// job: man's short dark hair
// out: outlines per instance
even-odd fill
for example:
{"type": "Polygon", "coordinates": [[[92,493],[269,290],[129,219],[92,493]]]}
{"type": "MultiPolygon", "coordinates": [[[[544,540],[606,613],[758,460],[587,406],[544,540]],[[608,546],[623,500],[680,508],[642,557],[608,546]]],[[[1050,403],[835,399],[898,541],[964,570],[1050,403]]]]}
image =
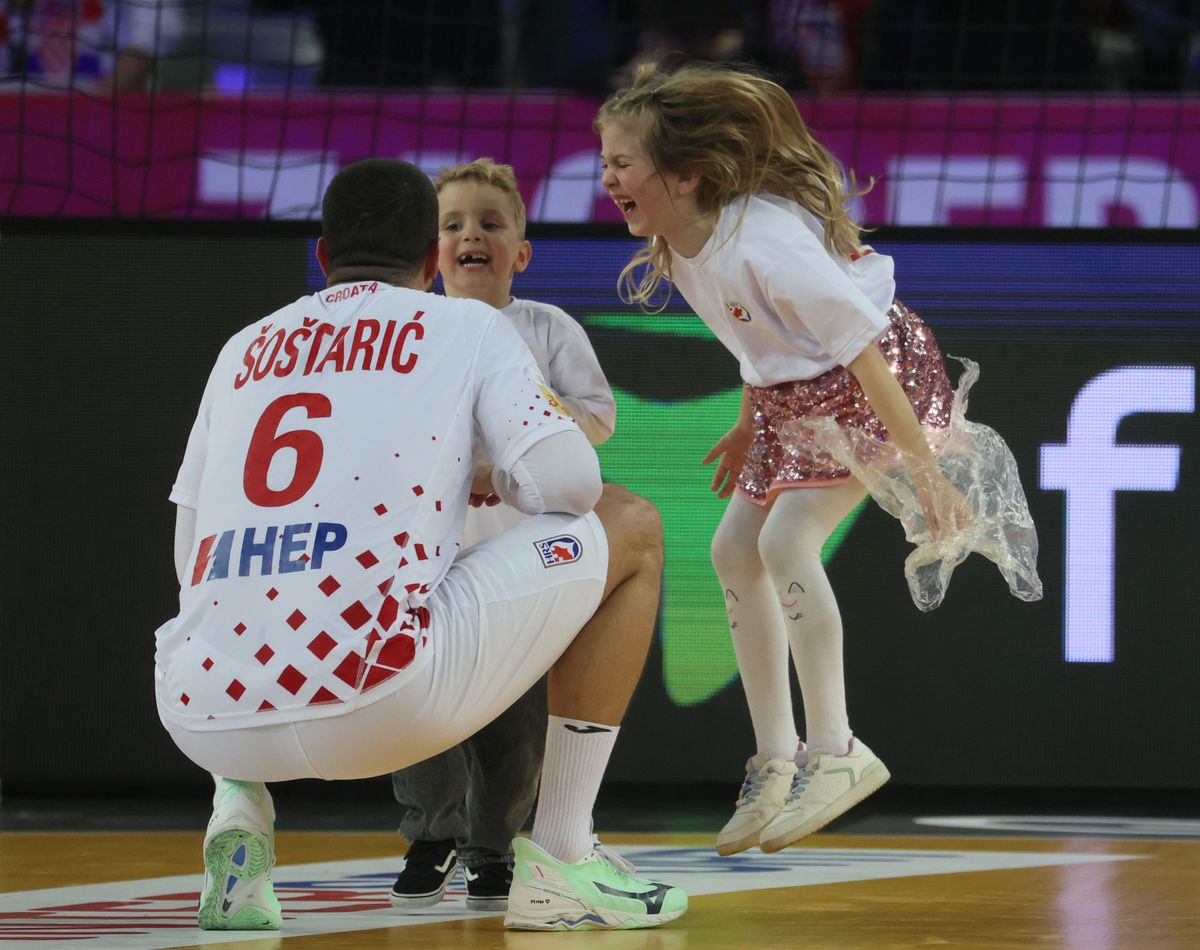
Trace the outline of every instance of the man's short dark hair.
{"type": "Polygon", "coordinates": [[[432,182],[417,166],[399,160],[375,158],[350,164],[337,173],[326,190],[322,206],[322,232],[328,249],[330,270],[386,267],[410,276],[418,272],[438,234],[438,200],[432,182]]]}

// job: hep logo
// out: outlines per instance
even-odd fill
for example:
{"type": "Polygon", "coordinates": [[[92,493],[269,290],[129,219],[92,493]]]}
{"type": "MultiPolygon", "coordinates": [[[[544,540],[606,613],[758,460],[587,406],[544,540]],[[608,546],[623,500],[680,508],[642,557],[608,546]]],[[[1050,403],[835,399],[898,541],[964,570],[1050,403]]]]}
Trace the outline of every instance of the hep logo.
{"type": "Polygon", "coordinates": [[[313,532],[313,523],[306,523],[264,527],[260,537],[258,528],[232,529],[206,537],[200,540],[191,579],[191,587],[202,582],[228,578],[233,574],[244,578],[254,573],[254,560],[260,560],[257,572],[260,576],[321,569],[325,554],[342,549],[348,537],[347,526],[336,523],[318,522],[313,532]]]}
{"type": "Polygon", "coordinates": [[[582,546],[578,539],[572,536],[565,535],[534,542],[534,546],[540,557],[544,567],[548,568],[574,562],[580,559],[582,551],[582,546]]]}
{"type": "Polygon", "coordinates": [[[725,304],[726,309],[730,316],[742,322],[751,322],[751,316],[748,310],[742,305],[735,301],[727,301],[725,304]]]}

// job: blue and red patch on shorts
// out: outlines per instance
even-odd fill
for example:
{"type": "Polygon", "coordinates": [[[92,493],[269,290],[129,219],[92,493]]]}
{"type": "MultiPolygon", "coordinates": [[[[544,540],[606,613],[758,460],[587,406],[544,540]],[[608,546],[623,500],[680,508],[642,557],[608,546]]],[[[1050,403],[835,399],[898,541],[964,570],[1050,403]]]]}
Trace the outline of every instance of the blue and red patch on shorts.
{"type": "Polygon", "coordinates": [[[553,567],[578,561],[582,553],[582,544],[576,537],[568,535],[564,535],[533,542],[545,568],[553,567]]]}

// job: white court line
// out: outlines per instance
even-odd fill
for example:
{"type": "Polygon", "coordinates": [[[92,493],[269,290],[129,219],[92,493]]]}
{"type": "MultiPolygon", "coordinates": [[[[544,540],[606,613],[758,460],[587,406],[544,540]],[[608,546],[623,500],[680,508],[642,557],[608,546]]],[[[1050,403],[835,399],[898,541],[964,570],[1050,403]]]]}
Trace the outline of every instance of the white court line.
{"type": "Polygon", "coordinates": [[[1035,816],[989,815],[985,816],[941,816],[919,817],[913,820],[919,825],[972,830],[1051,834],[1056,835],[1082,835],[1100,837],[1153,837],[1200,838],[1200,820],[1190,819],[1121,817],[1103,816],[1035,816]]]}
{"type": "MultiPolygon", "coordinates": [[[[480,914],[465,910],[465,891],[459,877],[437,909],[403,915],[388,905],[387,894],[398,868],[395,858],[375,858],[277,867],[273,875],[285,917],[282,935],[259,932],[207,932],[197,929],[195,913],[201,875],[197,874],[0,894],[0,947],[48,947],[53,940],[88,950],[167,950],[178,947],[367,930],[500,915],[480,914]]],[[[1036,852],[831,848],[795,848],[772,855],[749,853],[720,858],[709,848],[632,845],[619,850],[638,865],[638,875],[679,885],[691,896],[773,888],[798,887],[915,876],[1123,861],[1142,856],[1036,852]]]]}

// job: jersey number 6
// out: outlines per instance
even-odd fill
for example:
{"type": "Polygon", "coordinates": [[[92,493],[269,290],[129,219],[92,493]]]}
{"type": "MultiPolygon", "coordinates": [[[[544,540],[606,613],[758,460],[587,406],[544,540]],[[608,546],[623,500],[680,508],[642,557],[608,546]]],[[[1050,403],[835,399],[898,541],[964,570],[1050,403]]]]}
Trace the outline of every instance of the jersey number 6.
{"type": "Polygon", "coordinates": [[[309,418],[325,418],[331,415],[332,407],[328,397],[319,393],[297,393],[279,397],[267,406],[257,424],[250,441],[243,474],[244,491],[249,501],[261,507],[280,507],[301,498],[314,484],[322,464],[324,447],[318,434],[308,429],[297,429],[281,433],[277,431],[284,415],[292,408],[302,407],[309,418]],[[286,447],[294,450],[296,455],[294,472],[289,483],[278,491],[267,485],[268,470],[275,454],[286,447]]]}

